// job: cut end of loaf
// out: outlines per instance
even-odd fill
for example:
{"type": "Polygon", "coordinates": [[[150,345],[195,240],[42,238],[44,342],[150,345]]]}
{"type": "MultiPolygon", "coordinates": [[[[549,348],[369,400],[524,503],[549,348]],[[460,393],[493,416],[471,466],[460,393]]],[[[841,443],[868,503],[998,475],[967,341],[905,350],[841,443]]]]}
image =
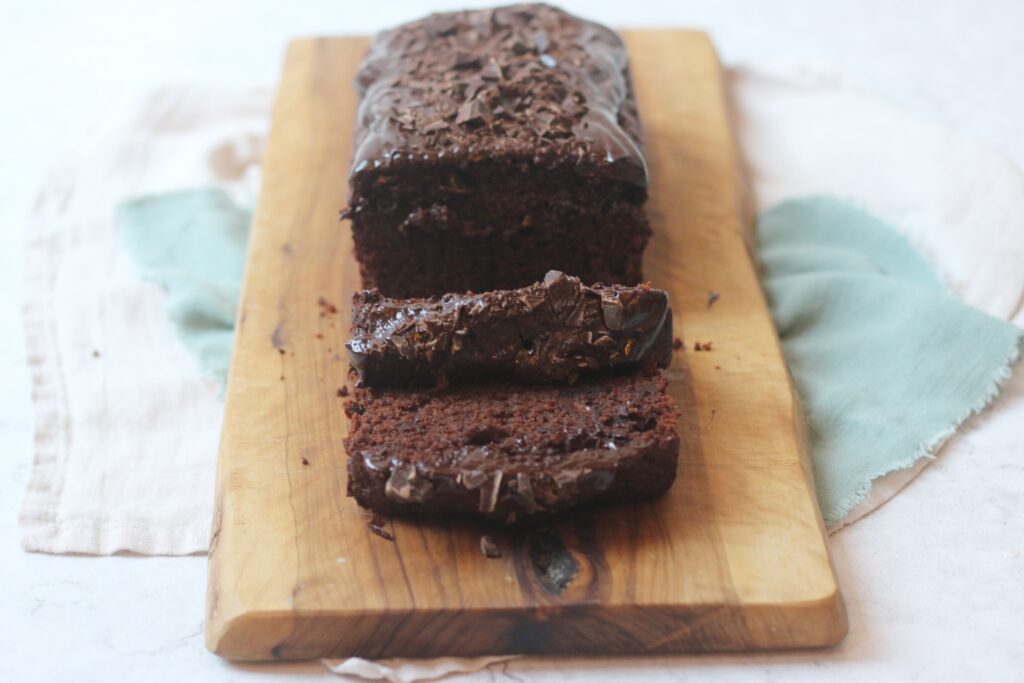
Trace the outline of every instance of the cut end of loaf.
{"type": "Polygon", "coordinates": [[[670,487],[675,477],[679,440],[676,430],[677,410],[666,392],[667,381],[659,374],[633,373],[582,380],[574,385],[522,387],[509,384],[466,385],[432,392],[359,388],[346,409],[353,423],[345,444],[349,454],[349,493],[364,507],[385,513],[466,514],[508,522],[553,515],[588,502],[636,500],[658,496],[670,487]]]}

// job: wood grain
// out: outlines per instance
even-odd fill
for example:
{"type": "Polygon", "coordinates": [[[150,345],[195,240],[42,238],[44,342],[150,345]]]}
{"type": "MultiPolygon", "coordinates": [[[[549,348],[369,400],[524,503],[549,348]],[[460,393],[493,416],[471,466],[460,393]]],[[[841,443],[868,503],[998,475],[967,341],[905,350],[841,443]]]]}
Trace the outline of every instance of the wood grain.
{"type": "Polygon", "coordinates": [[[238,660],[300,659],[324,656],[473,655],[488,653],[649,653],[828,646],[842,640],[847,624],[812,490],[799,409],[750,257],[746,200],[714,48],[703,33],[677,30],[627,32],[653,183],[650,208],[656,235],[647,252],[646,275],[671,293],[678,334],[688,342],[670,370],[673,395],[683,410],[680,476],[670,493],[656,502],[591,511],[550,529],[494,533],[504,557],[487,560],[478,549],[483,527],[473,522],[386,521],[394,543],[369,531],[369,516],[345,495],[345,421],[337,391],[346,381],[347,298],[359,282],[347,226],[336,219],[344,199],[355,103],[351,82],[367,41],[360,38],[305,39],[291,43],[279,92],[252,235],[227,398],[218,471],[216,510],[210,550],[206,639],[211,651],[238,660]],[[319,297],[338,304],[340,313],[323,315],[319,297]],[[711,351],[692,351],[695,341],[712,343],[711,351]],[[709,307],[709,290],[721,297],[709,307]]]}

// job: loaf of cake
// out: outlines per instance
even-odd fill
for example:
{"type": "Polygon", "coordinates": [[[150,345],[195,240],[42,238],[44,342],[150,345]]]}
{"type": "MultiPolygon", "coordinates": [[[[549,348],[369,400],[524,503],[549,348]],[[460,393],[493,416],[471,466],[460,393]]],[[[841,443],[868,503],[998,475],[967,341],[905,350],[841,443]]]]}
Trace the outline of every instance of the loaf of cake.
{"type": "Polygon", "coordinates": [[[651,232],[643,209],[647,194],[647,174],[625,46],[613,31],[546,5],[519,5],[495,9],[436,14],[380,34],[374,40],[358,73],[357,89],[360,96],[345,218],[349,218],[364,285],[392,297],[416,297],[471,290],[512,289],[537,281],[552,267],[579,277],[585,282],[636,284],[642,280],[641,256],[651,232]]]}
{"type": "Polygon", "coordinates": [[[345,444],[348,454],[348,492],[362,506],[379,512],[425,515],[463,514],[509,523],[553,515],[583,504],[639,500],[662,495],[674,482],[679,445],[676,408],[666,392],[666,379],[659,373],[632,372],[581,377],[575,384],[516,385],[509,383],[482,383],[459,385],[436,391],[358,387],[346,408],[351,428],[345,444]]]}
{"type": "Polygon", "coordinates": [[[668,367],[672,353],[672,319],[666,292],[646,286],[584,285],[576,278],[551,270],[542,281],[526,288],[413,299],[386,298],[377,290],[357,292],[353,297],[351,338],[347,343],[351,363],[363,384],[375,386],[437,386],[500,378],[524,384],[574,380],[580,375],[614,368],[641,367],[652,369],[668,367]]]}

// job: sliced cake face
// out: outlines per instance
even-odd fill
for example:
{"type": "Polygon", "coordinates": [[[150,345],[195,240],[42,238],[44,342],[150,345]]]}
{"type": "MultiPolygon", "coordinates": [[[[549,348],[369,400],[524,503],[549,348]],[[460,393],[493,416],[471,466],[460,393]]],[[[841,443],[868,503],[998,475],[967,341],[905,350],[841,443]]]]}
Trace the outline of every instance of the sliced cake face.
{"type": "Polygon", "coordinates": [[[650,232],[643,208],[647,190],[647,174],[625,48],[613,31],[544,5],[523,5],[498,9],[433,15],[377,36],[358,75],[361,96],[350,180],[349,216],[365,286],[379,288],[385,295],[407,297],[456,291],[516,288],[540,279],[549,267],[570,272],[588,282],[636,284],[641,278],[640,258],[650,232]]]}
{"type": "Polygon", "coordinates": [[[522,386],[500,383],[468,385],[430,392],[392,389],[357,388],[353,400],[345,407],[352,421],[345,445],[349,455],[349,492],[362,506],[379,511],[424,514],[471,514],[508,522],[555,514],[586,502],[636,500],[658,496],[670,487],[675,477],[679,441],[675,429],[677,412],[666,392],[666,380],[659,374],[619,374],[584,378],[573,386],[547,385],[522,386]]]}
{"type": "Polygon", "coordinates": [[[390,299],[375,290],[355,293],[353,300],[352,337],[348,343],[350,359],[363,384],[375,386],[427,386],[500,379],[529,383],[573,381],[580,375],[613,368],[636,367],[667,367],[671,359],[672,320],[666,292],[645,286],[587,286],[559,271],[550,271],[543,281],[522,289],[447,295],[426,299],[390,299]]]}

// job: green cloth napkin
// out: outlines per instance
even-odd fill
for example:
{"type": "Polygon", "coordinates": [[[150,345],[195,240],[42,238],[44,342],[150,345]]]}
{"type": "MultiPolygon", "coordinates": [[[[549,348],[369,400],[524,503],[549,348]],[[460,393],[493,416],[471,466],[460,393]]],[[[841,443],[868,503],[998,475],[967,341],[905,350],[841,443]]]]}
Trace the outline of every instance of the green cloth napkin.
{"type": "Polygon", "coordinates": [[[871,215],[827,196],[786,201],[764,212],[758,220],[757,245],[763,285],[807,421],[819,504],[826,524],[836,524],[870,493],[871,481],[931,454],[967,417],[984,409],[992,401],[1020,353],[1022,330],[957,301],[903,237],[871,215]]]}
{"type": "MultiPolygon", "coordinates": [[[[980,411],[992,400],[1020,352],[1021,330],[958,302],[899,234],[870,215],[827,196],[785,202],[763,213],[758,224],[758,249],[765,290],[807,418],[819,501],[826,524],[839,522],[870,491],[871,481],[928,455],[972,413],[980,411]]],[[[235,307],[240,289],[250,211],[238,207],[220,190],[201,189],[132,200],[116,212],[123,244],[144,277],[161,285],[169,294],[168,312],[186,347],[195,355],[202,371],[224,383],[230,361],[235,307]]]]}
{"type": "Polygon", "coordinates": [[[168,294],[168,314],[186,348],[195,357],[202,372],[220,382],[223,390],[229,369],[237,304],[240,294],[251,215],[251,211],[237,206],[225,192],[212,188],[141,197],[121,204],[115,211],[121,242],[143,278],[158,283],[168,294]]]}

